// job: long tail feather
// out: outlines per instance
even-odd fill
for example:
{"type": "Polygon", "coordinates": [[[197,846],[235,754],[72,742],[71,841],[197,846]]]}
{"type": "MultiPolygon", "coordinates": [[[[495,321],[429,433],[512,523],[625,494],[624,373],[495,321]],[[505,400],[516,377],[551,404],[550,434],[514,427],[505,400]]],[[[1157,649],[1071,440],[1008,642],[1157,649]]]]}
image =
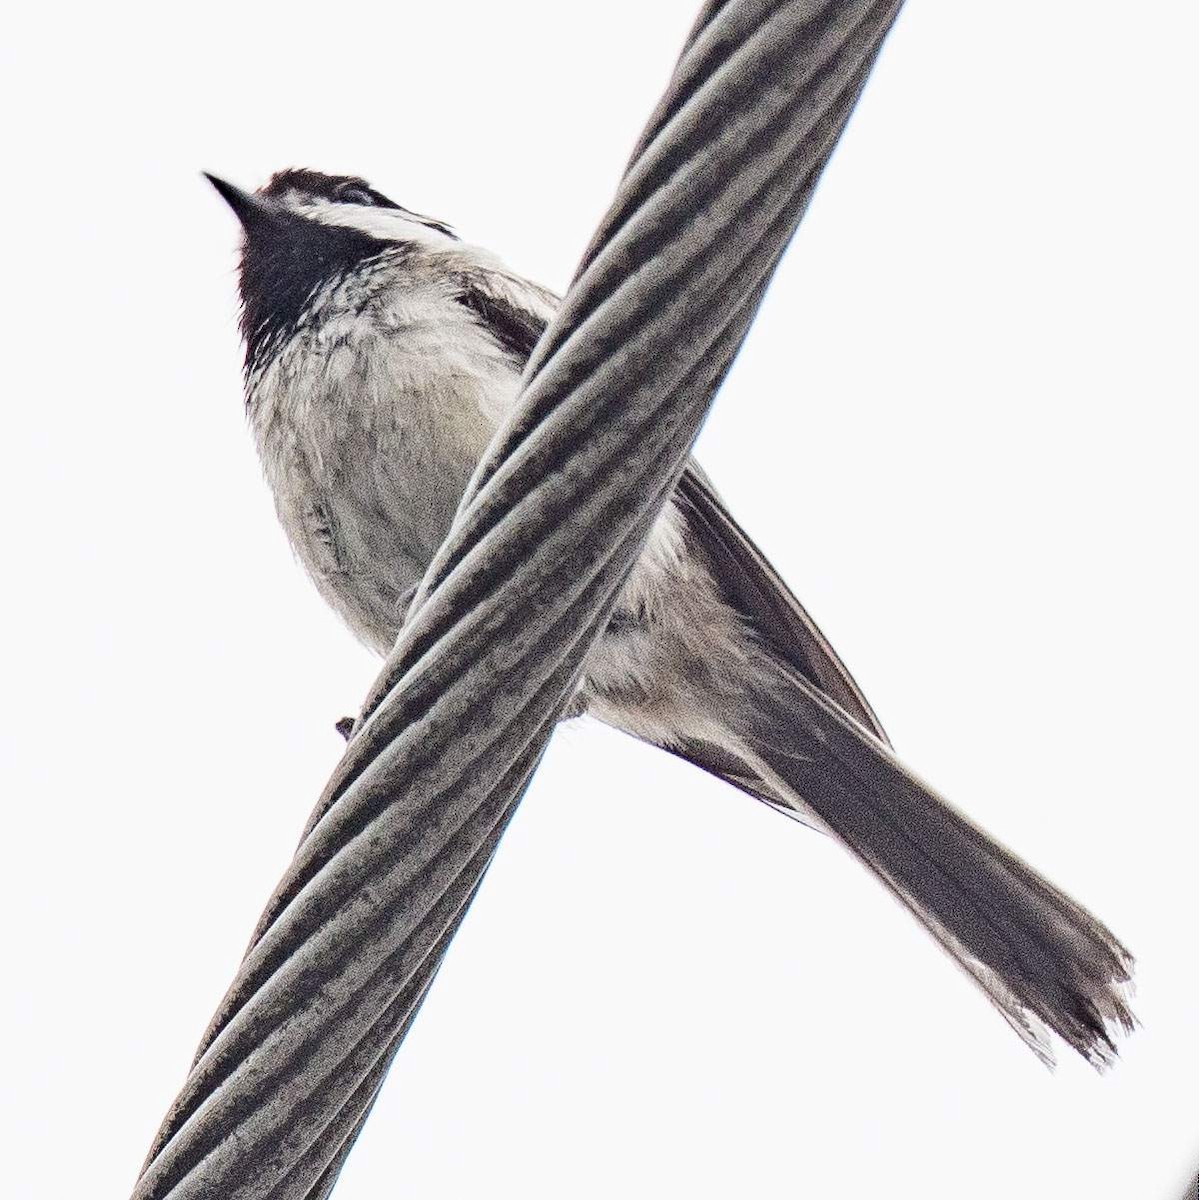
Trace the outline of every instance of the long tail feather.
{"type": "Polygon", "coordinates": [[[1131,1032],[1135,1022],[1127,1002],[1132,956],[1103,924],[972,823],[908,771],[883,744],[804,678],[781,670],[778,686],[758,691],[742,730],[741,756],[753,763],[771,789],[814,815],[900,899],[977,982],[1017,1032],[1048,1064],[1053,1062],[1047,1026],[1098,1068],[1115,1056],[1117,1032],[1131,1032]]]}

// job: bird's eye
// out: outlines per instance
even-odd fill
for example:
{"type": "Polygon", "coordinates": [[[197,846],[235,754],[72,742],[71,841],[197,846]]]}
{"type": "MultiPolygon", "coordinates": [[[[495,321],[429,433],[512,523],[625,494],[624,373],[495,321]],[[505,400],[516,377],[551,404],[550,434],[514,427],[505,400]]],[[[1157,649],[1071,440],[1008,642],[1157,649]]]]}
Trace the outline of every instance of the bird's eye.
{"type": "Polygon", "coordinates": [[[337,197],[340,202],[368,206],[375,206],[375,198],[369,190],[361,186],[355,185],[350,185],[343,188],[338,192],[337,197]]]}

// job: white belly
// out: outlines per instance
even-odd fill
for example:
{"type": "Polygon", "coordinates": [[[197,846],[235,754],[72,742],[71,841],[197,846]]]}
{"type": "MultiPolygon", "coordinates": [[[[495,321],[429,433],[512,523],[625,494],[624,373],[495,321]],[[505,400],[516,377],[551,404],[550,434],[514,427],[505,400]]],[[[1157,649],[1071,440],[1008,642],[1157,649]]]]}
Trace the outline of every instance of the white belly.
{"type": "Polygon", "coordinates": [[[278,355],[251,385],[251,422],[281,522],[297,554],[320,591],[362,641],[381,654],[389,652],[402,621],[408,593],[444,539],[474,467],[515,392],[519,377],[510,362],[474,331],[460,354],[448,354],[445,317],[436,326],[414,321],[400,327],[356,325],[353,337],[336,338],[324,323],[321,342],[301,336],[278,355]]]}

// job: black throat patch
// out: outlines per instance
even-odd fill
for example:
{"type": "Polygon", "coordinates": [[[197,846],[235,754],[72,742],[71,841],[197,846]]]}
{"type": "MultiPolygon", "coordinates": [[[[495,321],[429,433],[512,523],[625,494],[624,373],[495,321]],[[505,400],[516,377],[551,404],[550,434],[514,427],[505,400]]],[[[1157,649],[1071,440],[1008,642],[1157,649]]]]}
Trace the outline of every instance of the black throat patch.
{"type": "Polygon", "coordinates": [[[297,327],[306,306],[317,289],[348,274],[364,262],[386,251],[393,245],[346,226],[328,225],[279,209],[246,230],[240,268],[240,286],[242,301],[241,328],[246,345],[246,372],[262,364],[297,327]]]}

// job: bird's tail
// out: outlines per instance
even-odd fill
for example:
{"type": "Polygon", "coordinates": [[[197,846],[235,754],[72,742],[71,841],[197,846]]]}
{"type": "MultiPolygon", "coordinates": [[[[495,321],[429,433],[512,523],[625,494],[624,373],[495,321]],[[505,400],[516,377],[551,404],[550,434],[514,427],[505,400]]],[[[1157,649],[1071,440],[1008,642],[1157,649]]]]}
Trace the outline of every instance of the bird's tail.
{"type": "Polygon", "coordinates": [[[1132,1031],[1134,1018],[1127,1003],[1132,957],[1103,924],[955,810],[907,770],[888,748],[806,680],[782,670],[777,685],[760,690],[747,707],[739,755],[784,802],[815,817],[879,878],[976,981],[1007,1020],[1045,1062],[1054,1062],[1045,1027],[1052,1029],[1095,1066],[1103,1066],[1114,1058],[1116,1033],[1132,1031]]]}

